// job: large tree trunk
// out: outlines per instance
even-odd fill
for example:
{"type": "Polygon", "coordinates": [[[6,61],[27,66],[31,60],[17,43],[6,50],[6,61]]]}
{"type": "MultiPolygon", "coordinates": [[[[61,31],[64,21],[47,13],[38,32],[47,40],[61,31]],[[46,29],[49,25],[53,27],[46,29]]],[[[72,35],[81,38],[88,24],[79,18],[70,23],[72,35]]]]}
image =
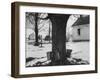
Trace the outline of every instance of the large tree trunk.
{"type": "Polygon", "coordinates": [[[38,20],[38,13],[35,13],[35,17],[34,15],[35,19],[35,44],[33,45],[38,46],[39,45],[38,38],[38,22],[37,24],[38,20]]]}
{"type": "Polygon", "coordinates": [[[52,23],[52,50],[53,56],[52,63],[55,65],[60,64],[62,64],[60,65],[65,64],[66,58],[66,24],[68,20],[70,15],[55,14],[49,14],[50,19],[52,23]]]}

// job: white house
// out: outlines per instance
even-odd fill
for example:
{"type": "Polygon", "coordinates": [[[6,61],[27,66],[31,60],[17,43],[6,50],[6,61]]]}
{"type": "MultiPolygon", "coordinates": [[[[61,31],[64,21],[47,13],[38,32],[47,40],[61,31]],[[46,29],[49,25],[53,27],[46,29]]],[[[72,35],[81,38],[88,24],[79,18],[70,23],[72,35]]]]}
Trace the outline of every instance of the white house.
{"type": "Polygon", "coordinates": [[[84,16],[86,17],[81,17],[72,25],[73,29],[72,33],[73,31],[72,40],[75,41],[89,41],[90,36],[89,31],[90,33],[90,27],[89,20],[89,16],[84,16]]]}

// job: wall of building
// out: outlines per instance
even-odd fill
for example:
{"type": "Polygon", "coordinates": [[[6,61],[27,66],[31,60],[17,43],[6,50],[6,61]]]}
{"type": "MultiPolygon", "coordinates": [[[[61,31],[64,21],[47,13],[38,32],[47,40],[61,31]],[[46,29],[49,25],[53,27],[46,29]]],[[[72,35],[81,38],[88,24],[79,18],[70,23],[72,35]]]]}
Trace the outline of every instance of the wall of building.
{"type": "Polygon", "coordinates": [[[71,32],[73,32],[72,36],[72,40],[75,41],[89,41],[89,31],[90,29],[89,24],[85,24],[83,25],[73,26],[73,31],[71,32]]]}

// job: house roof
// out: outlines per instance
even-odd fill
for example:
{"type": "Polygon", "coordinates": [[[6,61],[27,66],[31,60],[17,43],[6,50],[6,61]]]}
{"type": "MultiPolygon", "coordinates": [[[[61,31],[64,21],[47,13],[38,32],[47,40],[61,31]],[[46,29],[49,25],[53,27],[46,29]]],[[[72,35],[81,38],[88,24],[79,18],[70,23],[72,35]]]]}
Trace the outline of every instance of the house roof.
{"type": "Polygon", "coordinates": [[[86,17],[80,17],[72,26],[82,25],[85,24],[89,24],[90,23],[89,16],[84,16],[86,17]]]}

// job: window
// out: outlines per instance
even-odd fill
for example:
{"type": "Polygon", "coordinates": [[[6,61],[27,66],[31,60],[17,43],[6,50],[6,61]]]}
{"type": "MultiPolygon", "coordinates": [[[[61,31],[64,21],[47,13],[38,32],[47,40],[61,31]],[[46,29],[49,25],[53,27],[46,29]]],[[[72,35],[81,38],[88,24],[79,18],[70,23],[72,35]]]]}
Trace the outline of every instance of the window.
{"type": "Polygon", "coordinates": [[[77,32],[80,37],[80,29],[78,29],[77,32]]]}

